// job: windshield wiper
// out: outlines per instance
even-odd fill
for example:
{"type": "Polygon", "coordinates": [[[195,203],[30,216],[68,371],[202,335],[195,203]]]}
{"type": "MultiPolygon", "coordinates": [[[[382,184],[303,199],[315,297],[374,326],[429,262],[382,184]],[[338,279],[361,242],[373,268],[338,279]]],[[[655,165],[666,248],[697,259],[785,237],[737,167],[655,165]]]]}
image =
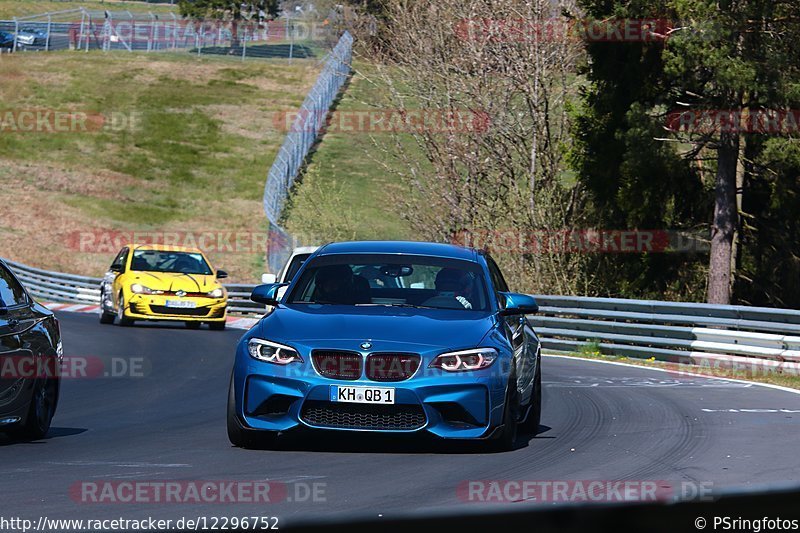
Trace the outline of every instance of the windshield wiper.
{"type": "Polygon", "coordinates": [[[436,309],[438,308],[428,306],[418,305],[407,303],[359,303],[354,306],[375,306],[392,307],[409,308],[432,309],[436,309]]]}

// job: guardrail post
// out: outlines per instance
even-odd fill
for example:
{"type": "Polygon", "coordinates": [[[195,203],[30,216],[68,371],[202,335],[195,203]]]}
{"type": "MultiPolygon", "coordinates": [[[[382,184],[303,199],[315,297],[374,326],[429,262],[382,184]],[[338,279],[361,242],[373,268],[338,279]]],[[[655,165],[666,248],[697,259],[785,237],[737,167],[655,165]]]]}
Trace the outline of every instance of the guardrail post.
{"type": "Polygon", "coordinates": [[[14,39],[13,46],[13,52],[17,51],[18,44],[19,24],[19,23],[16,17],[13,17],[13,18],[15,25],[14,39]]]}
{"type": "Polygon", "coordinates": [[[50,49],[51,30],[52,28],[52,19],[51,15],[48,14],[48,20],[46,36],[45,41],[45,51],[49,51],[50,49]]]}
{"type": "Polygon", "coordinates": [[[242,61],[245,61],[246,57],[247,45],[247,30],[245,27],[245,29],[242,41],[242,61]]]}

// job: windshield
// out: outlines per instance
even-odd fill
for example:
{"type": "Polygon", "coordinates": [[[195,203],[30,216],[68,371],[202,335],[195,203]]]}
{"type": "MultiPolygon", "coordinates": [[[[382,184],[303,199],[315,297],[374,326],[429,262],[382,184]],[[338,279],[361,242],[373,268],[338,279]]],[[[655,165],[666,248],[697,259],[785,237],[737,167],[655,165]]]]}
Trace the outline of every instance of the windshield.
{"type": "Polygon", "coordinates": [[[144,250],[135,250],[131,263],[131,271],[138,271],[188,274],[203,275],[212,275],[213,271],[203,256],[199,253],[168,251],[144,250]]]}
{"type": "Polygon", "coordinates": [[[489,308],[485,282],[480,265],[472,262],[425,256],[395,255],[333,255],[318,257],[306,266],[286,302],[293,304],[310,304],[372,306],[391,306],[483,311],[489,308]]]}

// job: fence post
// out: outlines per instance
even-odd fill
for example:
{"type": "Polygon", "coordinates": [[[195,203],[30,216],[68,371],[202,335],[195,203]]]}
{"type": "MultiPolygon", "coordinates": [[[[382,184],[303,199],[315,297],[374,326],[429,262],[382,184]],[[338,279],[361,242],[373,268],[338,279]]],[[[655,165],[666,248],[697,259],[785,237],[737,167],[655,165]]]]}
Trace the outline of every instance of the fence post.
{"type": "Polygon", "coordinates": [[[174,13],[170,13],[173,20],[173,41],[172,48],[174,51],[177,47],[177,35],[178,27],[177,18],[174,13]]]}
{"type": "Polygon", "coordinates": [[[17,51],[18,41],[19,27],[19,23],[16,17],[13,17],[14,22],[15,26],[14,38],[13,47],[13,51],[15,52],[17,51]]]}
{"type": "Polygon", "coordinates": [[[47,31],[45,41],[45,51],[49,51],[50,49],[50,43],[52,24],[52,16],[48,14],[48,18],[47,31]]]}
{"type": "Polygon", "coordinates": [[[79,35],[78,36],[78,40],[76,44],[75,50],[78,51],[82,48],[85,29],[86,12],[82,10],[82,17],[79,35]]]}
{"type": "Polygon", "coordinates": [[[245,29],[242,41],[242,61],[245,61],[246,57],[247,43],[247,30],[245,27],[245,29]]]}
{"type": "Polygon", "coordinates": [[[91,14],[87,13],[88,23],[88,29],[85,41],[85,50],[88,54],[90,42],[90,38],[92,34],[93,21],[92,20],[91,14]]]}
{"type": "Polygon", "coordinates": [[[154,38],[154,34],[156,26],[156,18],[152,12],[148,12],[149,16],[151,20],[151,24],[150,31],[148,35],[147,52],[151,52],[153,49],[154,38]]]}
{"type": "Polygon", "coordinates": [[[290,27],[290,17],[287,11],[286,20],[286,30],[290,40],[289,49],[289,57],[288,61],[291,66],[293,56],[293,34],[290,27]]]}

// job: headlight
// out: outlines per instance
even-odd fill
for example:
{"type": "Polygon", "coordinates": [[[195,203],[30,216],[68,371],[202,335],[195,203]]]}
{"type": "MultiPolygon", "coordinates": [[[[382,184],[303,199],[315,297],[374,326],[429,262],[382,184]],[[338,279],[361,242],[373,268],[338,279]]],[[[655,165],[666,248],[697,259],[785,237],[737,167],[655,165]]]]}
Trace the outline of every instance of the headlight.
{"type": "Polygon", "coordinates": [[[135,294],[163,294],[164,291],[158,290],[154,290],[140,284],[136,283],[136,284],[131,285],[131,291],[135,294]]]}
{"type": "Polygon", "coordinates": [[[429,368],[438,368],[449,372],[478,370],[489,367],[493,363],[497,357],[498,353],[494,348],[479,348],[475,349],[446,353],[438,356],[430,363],[429,368]]]}
{"type": "Polygon", "coordinates": [[[207,294],[208,297],[213,298],[221,298],[224,296],[224,292],[222,288],[217,288],[207,294]]]}
{"type": "Polygon", "coordinates": [[[254,359],[280,365],[285,365],[296,362],[303,362],[303,360],[297,351],[291,347],[260,339],[249,339],[248,346],[249,353],[254,359]]]}

